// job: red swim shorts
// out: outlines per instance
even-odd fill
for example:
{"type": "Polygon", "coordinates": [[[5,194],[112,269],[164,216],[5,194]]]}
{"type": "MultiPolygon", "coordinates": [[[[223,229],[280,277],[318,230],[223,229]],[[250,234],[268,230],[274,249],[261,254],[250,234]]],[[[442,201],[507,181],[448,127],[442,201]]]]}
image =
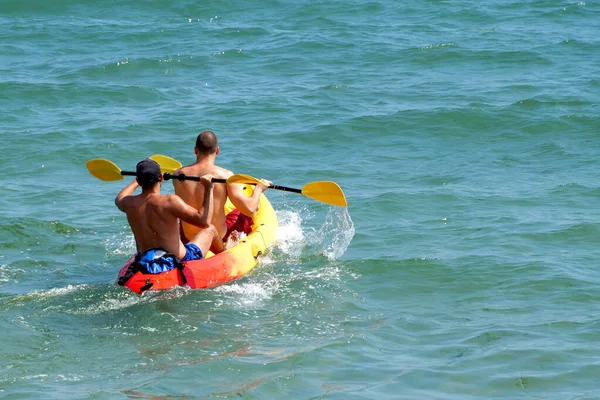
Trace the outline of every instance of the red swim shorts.
{"type": "Polygon", "coordinates": [[[236,209],[226,215],[227,232],[223,238],[223,241],[226,241],[232,231],[245,232],[243,233],[249,234],[251,230],[253,222],[252,218],[244,215],[238,210],[236,209]]]}

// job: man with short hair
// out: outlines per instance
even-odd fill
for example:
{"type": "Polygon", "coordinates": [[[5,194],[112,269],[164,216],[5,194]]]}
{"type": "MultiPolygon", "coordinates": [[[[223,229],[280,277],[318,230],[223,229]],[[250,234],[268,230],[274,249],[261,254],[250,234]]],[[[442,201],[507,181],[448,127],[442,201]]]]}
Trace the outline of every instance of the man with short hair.
{"type": "MultiPolygon", "coordinates": [[[[214,209],[212,217],[212,223],[216,228],[220,237],[226,240],[232,232],[240,231],[248,233],[252,224],[252,219],[259,208],[260,195],[271,185],[270,181],[262,180],[263,184],[257,184],[250,198],[243,193],[243,184],[217,184],[213,190],[214,204],[214,209]],[[228,197],[236,208],[231,214],[225,215],[224,206],[228,197]]],[[[220,178],[226,179],[233,175],[231,171],[216,165],[215,160],[220,151],[216,136],[212,131],[203,131],[198,135],[194,149],[196,156],[196,161],[192,164],[185,166],[174,172],[174,175],[181,174],[192,176],[201,176],[207,174],[220,178]]],[[[173,179],[174,191],[187,204],[199,210],[204,210],[202,201],[205,191],[205,187],[189,180],[181,181],[173,179]]],[[[197,234],[199,227],[182,220],[183,235],[187,238],[193,237],[197,234]]]]}
{"type": "Polygon", "coordinates": [[[138,252],[137,261],[144,261],[150,263],[158,263],[158,269],[163,265],[168,269],[173,267],[173,261],[167,257],[172,255],[183,261],[202,259],[209,249],[216,254],[234,245],[237,241],[237,234],[225,246],[215,226],[210,224],[213,213],[213,187],[211,174],[204,174],[201,178],[201,184],[203,188],[202,207],[198,210],[188,205],[176,194],[160,195],[160,189],[163,178],[159,165],[151,159],[145,159],[138,163],[136,169],[136,179],[119,192],[115,200],[116,206],[127,215],[127,219],[134,235],[138,252]],[[197,227],[198,231],[187,244],[183,244],[180,238],[179,227],[179,219],[197,227]],[[142,189],[142,193],[138,195],[133,195],[139,185],[142,189]]]}

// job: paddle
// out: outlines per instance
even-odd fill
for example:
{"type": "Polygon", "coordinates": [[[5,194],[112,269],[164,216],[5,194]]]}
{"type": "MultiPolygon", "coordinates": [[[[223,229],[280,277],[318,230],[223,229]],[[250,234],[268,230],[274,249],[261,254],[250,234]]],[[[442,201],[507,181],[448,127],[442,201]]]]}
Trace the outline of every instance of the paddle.
{"type": "MultiPolygon", "coordinates": [[[[90,160],[86,164],[89,172],[100,180],[107,181],[111,181],[122,180],[124,176],[135,176],[136,172],[126,171],[121,171],[119,167],[111,161],[106,159],[99,158],[90,160]]],[[[159,154],[155,154],[155,155],[149,157],[159,164],[162,173],[172,173],[183,166],[175,159],[159,154]]]]}
{"type": "Polygon", "coordinates": [[[172,174],[176,170],[182,167],[182,164],[178,161],[170,157],[160,154],[156,154],[149,157],[151,159],[157,162],[160,166],[163,173],[168,173],[172,174]]]}
{"type": "MultiPolygon", "coordinates": [[[[268,186],[272,189],[297,193],[321,202],[328,204],[345,207],[347,206],[347,201],[342,190],[337,183],[330,181],[318,181],[305,184],[302,189],[298,189],[276,185],[268,186]]],[[[106,159],[91,159],[86,164],[89,172],[97,178],[103,181],[114,181],[124,179],[124,176],[135,176],[136,172],[123,171],[114,163],[106,159]]],[[[178,161],[168,156],[157,154],[149,157],[159,163],[165,180],[173,179],[184,180],[200,181],[200,178],[195,176],[187,176],[182,174],[176,175],[171,174],[183,165],[178,161]]],[[[226,180],[219,178],[213,178],[211,182],[218,183],[228,183],[259,184],[263,182],[258,179],[245,174],[235,174],[226,180]]]]}
{"type": "Polygon", "coordinates": [[[123,180],[125,175],[131,176],[135,176],[137,174],[134,172],[126,171],[122,171],[118,166],[109,160],[105,159],[97,158],[99,159],[93,159],[86,162],[86,166],[89,172],[94,176],[99,179],[103,181],[112,181],[123,180]]]}
{"type": "MultiPolygon", "coordinates": [[[[305,184],[302,189],[297,189],[276,185],[272,185],[268,188],[301,194],[312,199],[329,204],[345,207],[347,206],[347,201],[341,188],[337,183],[330,181],[318,181],[305,184]]],[[[175,159],[162,155],[155,155],[150,157],[161,164],[161,168],[170,166],[174,167],[172,171],[166,171],[171,174],[175,170],[181,167],[181,163],[175,159]]],[[[226,182],[231,183],[256,184],[263,183],[258,179],[245,174],[236,174],[228,178],[226,182]]],[[[196,177],[186,176],[176,176],[165,174],[165,180],[171,179],[190,180],[200,180],[196,177]]],[[[213,182],[221,182],[217,178],[213,178],[213,182]]]]}
{"type": "MultiPolygon", "coordinates": [[[[345,207],[347,206],[347,201],[341,188],[337,183],[330,181],[318,181],[305,184],[302,189],[298,189],[276,185],[269,186],[269,188],[279,190],[302,194],[303,195],[318,201],[333,205],[345,207]]],[[[254,177],[243,174],[236,174],[227,179],[227,183],[233,183],[256,184],[262,183],[262,181],[254,177]]]]}
{"type": "MultiPolygon", "coordinates": [[[[123,171],[115,164],[109,160],[100,158],[89,160],[86,164],[89,172],[97,178],[103,181],[112,181],[123,180],[125,176],[136,176],[136,172],[128,171],[123,171]]],[[[168,172],[164,172],[164,170],[169,168],[168,156],[164,156],[167,163],[167,167],[160,163],[161,169],[164,173],[164,180],[174,179],[187,180],[200,181],[200,177],[190,176],[186,176],[182,174],[178,175],[173,175],[168,172]]],[[[213,178],[211,182],[218,183],[227,183],[227,180],[219,178],[213,178]]],[[[171,167],[175,165],[172,162],[171,167]]],[[[180,166],[174,169],[178,169],[181,165],[180,166]]]]}

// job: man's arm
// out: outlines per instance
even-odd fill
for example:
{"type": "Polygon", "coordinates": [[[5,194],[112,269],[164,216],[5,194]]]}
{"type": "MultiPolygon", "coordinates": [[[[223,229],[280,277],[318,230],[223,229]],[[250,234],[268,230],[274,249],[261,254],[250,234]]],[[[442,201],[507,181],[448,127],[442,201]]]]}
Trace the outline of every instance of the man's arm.
{"type": "Polygon", "coordinates": [[[207,227],[210,224],[212,220],[214,204],[213,197],[213,190],[212,175],[206,175],[201,178],[201,182],[204,186],[203,213],[203,218],[207,227]]]}
{"type": "Polygon", "coordinates": [[[254,217],[255,213],[258,211],[260,203],[260,194],[264,192],[271,184],[271,182],[266,180],[262,180],[263,184],[256,185],[251,197],[246,196],[243,191],[243,185],[239,184],[227,184],[228,196],[235,207],[243,214],[250,217],[254,217]]]}
{"type": "Polygon", "coordinates": [[[174,194],[167,195],[169,198],[169,207],[172,214],[177,218],[183,221],[201,228],[206,228],[209,226],[209,222],[205,217],[205,213],[201,212],[193,207],[187,204],[178,196],[174,194]]]}
{"type": "Polygon", "coordinates": [[[135,191],[138,187],[137,179],[135,179],[119,192],[115,199],[115,205],[123,212],[125,212],[125,201],[124,201],[127,197],[132,196],[135,191]]]}
{"type": "MultiPolygon", "coordinates": [[[[184,192],[184,182],[179,180],[180,179],[172,179],[172,183],[174,188],[175,194],[176,194],[181,197],[183,196],[181,194],[183,190],[184,192]]],[[[178,175],[184,173],[179,169],[173,172],[173,175],[178,175]]]]}
{"type": "Polygon", "coordinates": [[[187,204],[177,195],[171,195],[169,196],[173,214],[178,218],[183,221],[202,228],[206,228],[209,227],[212,220],[213,210],[213,190],[212,175],[205,175],[201,177],[201,182],[204,187],[203,211],[202,212],[187,204]]]}

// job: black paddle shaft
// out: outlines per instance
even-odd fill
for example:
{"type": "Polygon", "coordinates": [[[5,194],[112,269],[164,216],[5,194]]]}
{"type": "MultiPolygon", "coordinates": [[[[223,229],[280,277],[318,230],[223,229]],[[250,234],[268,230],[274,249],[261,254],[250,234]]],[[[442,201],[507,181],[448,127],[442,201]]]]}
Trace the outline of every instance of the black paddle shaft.
{"type": "MultiPolygon", "coordinates": [[[[174,179],[182,181],[187,180],[195,181],[199,182],[200,181],[200,177],[194,176],[187,176],[183,174],[174,175],[169,173],[164,173],[163,177],[164,177],[165,180],[169,180],[174,179]]],[[[216,183],[226,183],[226,179],[218,178],[212,178],[211,182],[216,183]]]]}
{"type": "Polygon", "coordinates": [[[283,186],[276,185],[272,185],[268,188],[279,190],[297,193],[303,194],[301,189],[292,188],[283,186]]]}
{"type": "MultiPolygon", "coordinates": [[[[200,181],[200,178],[196,176],[188,176],[183,174],[175,175],[168,173],[164,173],[164,179],[167,180],[176,179],[182,181],[187,180],[196,181],[200,181]]],[[[283,186],[276,185],[272,185],[268,188],[279,190],[297,193],[302,193],[301,189],[292,188],[283,186]]],[[[227,179],[217,178],[212,178],[212,183],[227,183],[227,179]]],[[[122,174],[126,174],[122,172],[122,174]]],[[[135,173],[132,174],[135,175],[135,173]]],[[[250,183],[253,184],[255,183],[250,183]]]]}

